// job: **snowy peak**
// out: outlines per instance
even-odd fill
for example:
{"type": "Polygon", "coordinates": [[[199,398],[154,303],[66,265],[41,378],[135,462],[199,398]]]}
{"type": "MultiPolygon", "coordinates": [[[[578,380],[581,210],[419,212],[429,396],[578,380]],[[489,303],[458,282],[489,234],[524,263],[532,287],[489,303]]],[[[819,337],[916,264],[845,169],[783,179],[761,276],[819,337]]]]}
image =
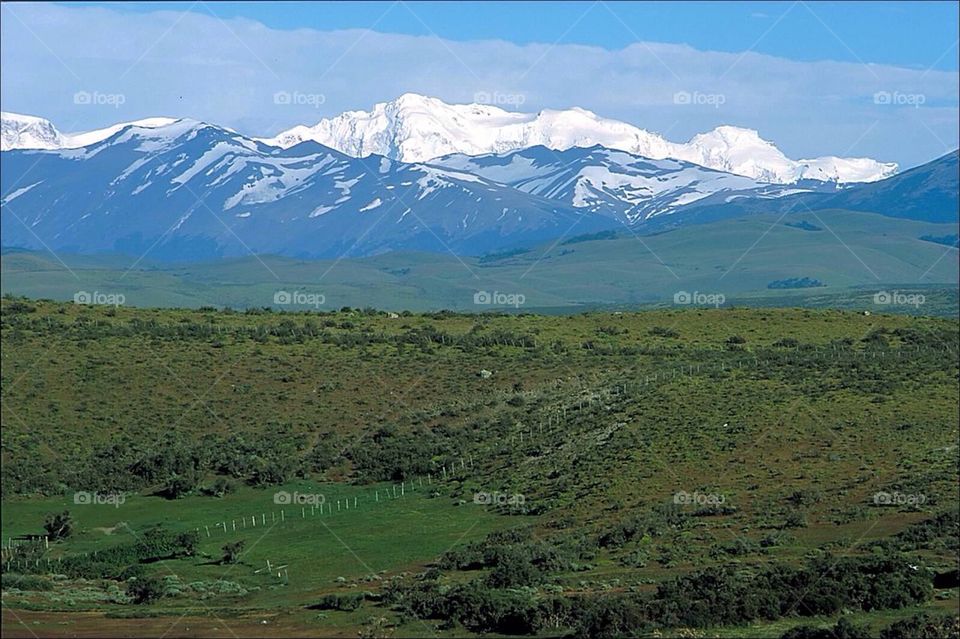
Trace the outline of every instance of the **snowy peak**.
{"type": "Polygon", "coordinates": [[[0,118],[0,150],[25,149],[53,149],[60,148],[62,144],[62,135],[50,121],[38,117],[6,112],[1,112],[0,118]]]}
{"type": "Polygon", "coordinates": [[[355,157],[376,154],[407,162],[424,162],[449,154],[477,155],[508,152],[542,145],[554,150],[600,145],[653,159],[678,159],[770,183],[791,184],[806,178],[844,182],[874,181],[896,173],[897,165],[864,158],[842,158],[828,157],[793,161],[753,129],[722,125],[712,131],[694,136],[688,143],[673,143],[656,134],[622,121],[605,118],[585,109],[543,110],[535,114],[512,112],[493,106],[476,104],[452,105],[435,98],[408,93],[392,101],[376,104],[371,111],[350,111],[310,126],[299,126],[261,142],[286,148],[307,140],[313,140],[355,157]]]}
{"type": "Polygon", "coordinates": [[[749,176],[762,181],[780,183],[791,183],[797,180],[796,163],[785,156],[776,146],[760,137],[759,131],[731,126],[721,126],[709,132],[696,135],[686,145],[678,145],[677,153],[683,159],[705,166],[741,175],[749,176]]]}
{"type": "Polygon", "coordinates": [[[27,149],[53,150],[58,149],[74,149],[89,146],[105,140],[126,127],[138,127],[150,129],[162,127],[178,122],[177,118],[154,117],[115,124],[105,128],[71,134],[63,134],[48,120],[34,116],[3,112],[0,118],[0,127],[2,127],[2,150],[27,149]]]}
{"type": "Polygon", "coordinates": [[[694,136],[679,152],[679,157],[698,164],[741,175],[749,176],[762,181],[780,183],[791,183],[807,179],[843,183],[876,181],[893,175],[899,167],[894,163],[882,163],[869,158],[841,158],[830,156],[807,160],[790,160],[771,142],[763,139],[757,130],[730,126],[720,126],[709,132],[694,136]]]}
{"type": "Polygon", "coordinates": [[[769,161],[774,160],[789,162],[785,155],[772,143],[763,139],[756,130],[730,126],[719,126],[711,131],[696,135],[686,144],[681,146],[689,150],[696,150],[708,156],[724,157],[737,156],[746,157],[758,155],[769,161]]]}
{"type": "Polygon", "coordinates": [[[493,150],[511,150],[518,148],[516,140],[505,145],[497,141],[499,135],[509,134],[511,127],[531,119],[524,114],[512,114],[499,108],[483,105],[448,105],[437,99],[408,93],[393,101],[376,104],[371,111],[349,111],[333,118],[323,120],[311,127],[299,126],[261,142],[286,148],[307,140],[312,140],[354,157],[364,157],[376,154],[407,162],[420,162],[451,153],[481,154],[493,150]]]}
{"type": "Polygon", "coordinates": [[[830,156],[813,159],[797,161],[800,167],[799,179],[810,179],[842,183],[853,182],[873,182],[890,177],[897,173],[898,167],[897,163],[880,163],[869,158],[842,158],[830,156]]]}
{"type": "Polygon", "coordinates": [[[407,162],[425,162],[441,156],[458,153],[472,155],[507,152],[542,145],[556,150],[601,145],[659,158],[667,157],[670,145],[661,137],[625,123],[602,118],[586,109],[544,110],[536,114],[510,112],[495,106],[477,104],[451,105],[438,99],[407,93],[393,101],[375,104],[371,111],[349,111],[333,118],[322,120],[312,127],[299,126],[261,142],[288,148],[305,140],[313,140],[358,158],[376,154],[407,162]]]}

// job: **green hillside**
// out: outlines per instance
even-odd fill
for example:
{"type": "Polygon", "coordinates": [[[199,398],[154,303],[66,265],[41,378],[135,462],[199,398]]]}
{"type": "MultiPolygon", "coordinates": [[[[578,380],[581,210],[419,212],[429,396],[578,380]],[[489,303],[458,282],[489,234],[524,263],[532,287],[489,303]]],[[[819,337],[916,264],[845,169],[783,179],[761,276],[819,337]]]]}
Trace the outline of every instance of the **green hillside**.
{"type": "Polygon", "coordinates": [[[150,256],[109,258],[10,252],[2,256],[1,289],[6,293],[61,300],[69,300],[79,291],[122,294],[129,305],[176,307],[225,306],[241,308],[273,305],[277,291],[297,292],[323,296],[322,308],[373,307],[397,311],[453,309],[475,311],[509,309],[511,304],[476,305],[473,297],[479,290],[521,296],[523,309],[555,312],[608,307],[670,306],[677,292],[722,294],[726,304],[835,307],[872,309],[875,292],[896,290],[926,296],[923,308],[895,304],[881,311],[957,315],[957,249],[919,239],[956,234],[956,225],[924,223],[842,211],[822,211],[784,216],[755,216],[640,237],[624,230],[611,239],[581,240],[574,226],[563,239],[545,246],[480,258],[456,257],[450,254],[390,254],[371,258],[334,261],[304,261],[262,256],[214,263],[174,266],[151,263],[150,256]],[[803,278],[823,285],[811,288],[775,288],[803,278]]]}
{"type": "Polygon", "coordinates": [[[795,626],[852,623],[877,636],[882,628],[926,613],[935,625],[960,602],[948,574],[958,566],[958,326],[955,319],[811,309],[675,309],[559,315],[402,314],[346,309],[328,313],[121,308],[8,298],[2,301],[3,515],[4,624],[11,636],[168,634],[335,636],[457,636],[469,635],[622,636],[625,628],[640,636],[778,636],[795,626]],[[68,510],[71,533],[46,545],[45,518],[68,510]],[[298,506],[282,495],[323,496],[298,506]],[[227,562],[223,546],[245,541],[227,562]]]}

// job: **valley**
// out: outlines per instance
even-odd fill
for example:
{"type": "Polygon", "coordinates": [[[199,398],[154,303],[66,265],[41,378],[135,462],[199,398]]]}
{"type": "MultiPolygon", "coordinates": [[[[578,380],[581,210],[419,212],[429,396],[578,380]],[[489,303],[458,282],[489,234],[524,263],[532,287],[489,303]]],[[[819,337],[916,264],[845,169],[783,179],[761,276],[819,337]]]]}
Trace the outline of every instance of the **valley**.
{"type": "Polygon", "coordinates": [[[38,2],[0,2],[0,629],[2,639],[198,638],[441,639],[960,639],[960,3],[819,1],[317,2],[38,2]]]}

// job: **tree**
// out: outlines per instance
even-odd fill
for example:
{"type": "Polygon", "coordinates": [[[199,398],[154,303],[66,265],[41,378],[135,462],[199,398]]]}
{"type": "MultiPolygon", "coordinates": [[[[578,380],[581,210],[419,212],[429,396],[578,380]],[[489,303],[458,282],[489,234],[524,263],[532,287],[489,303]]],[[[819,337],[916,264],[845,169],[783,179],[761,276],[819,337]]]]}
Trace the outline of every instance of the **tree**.
{"type": "Polygon", "coordinates": [[[72,534],[74,525],[72,517],[68,510],[61,513],[52,513],[47,515],[44,523],[44,527],[47,532],[50,539],[54,541],[67,538],[72,534]]]}
{"type": "Polygon", "coordinates": [[[196,475],[193,471],[189,471],[183,474],[173,474],[167,483],[162,492],[168,499],[179,499],[192,493],[196,490],[198,482],[196,475]]]}
{"type": "Polygon", "coordinates": [[[495,566],[486,579],[487,585],[493,588],[512,588],[535,585],[541,581],[543,577],[527,556],[522,551],[515,548],[510,548],[499,557],[495,566]]]}
{"type": "Polygon", "coordinates": [[[245,540],[239,540],[234,542],[230,542],[222,546],[223,556],[221,563],[226,564],[233,564],[238,562],[241,554],[245,545],[245,540]]]}
{"type": "Polygon", "coordinates": [[[155,576],[144,576],[136,579],[130,582],[127,587],[127,594],[135,604],[144,604],[153,602],[160,598],[164,595],[164,588],[162,579],[155,576]]]}

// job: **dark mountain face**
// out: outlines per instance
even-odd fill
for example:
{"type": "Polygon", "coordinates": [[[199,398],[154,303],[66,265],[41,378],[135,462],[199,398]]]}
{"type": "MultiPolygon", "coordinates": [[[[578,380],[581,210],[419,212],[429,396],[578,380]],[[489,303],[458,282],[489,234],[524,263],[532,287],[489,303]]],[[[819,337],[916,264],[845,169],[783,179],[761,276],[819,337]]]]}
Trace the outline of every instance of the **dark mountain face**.
{"type": "Polygon", "coordinates": [[[932,222],[956,222],[958,218],[958,157],[960,151],[955,151],[933,161],[878,182],[853,185],[836,193],[819,199],[812,197],[811,201],[823,208],[841,208],[850,210],[879,213],[886,216],[932,222]]]}
{"type": "Polygon", "coordinates": [[[823,188],[824,183],[810,181],[804,186],[761,183],[751,178],[718,171],[680,160],[665,159],[657,160],[599,146],[555,151],[541,145],[513,152],[475,156],[457,154],[435,159],[432,164],[465,171],[508,185],[521,191],[545,197],[579,209],[611,217],[629,225],[641,224],[657,216],[668,215],[691,203],[718,198],[722,201],[731,201],[743,197],[764,199],[777,197],[802,189],[823,188]]]}

